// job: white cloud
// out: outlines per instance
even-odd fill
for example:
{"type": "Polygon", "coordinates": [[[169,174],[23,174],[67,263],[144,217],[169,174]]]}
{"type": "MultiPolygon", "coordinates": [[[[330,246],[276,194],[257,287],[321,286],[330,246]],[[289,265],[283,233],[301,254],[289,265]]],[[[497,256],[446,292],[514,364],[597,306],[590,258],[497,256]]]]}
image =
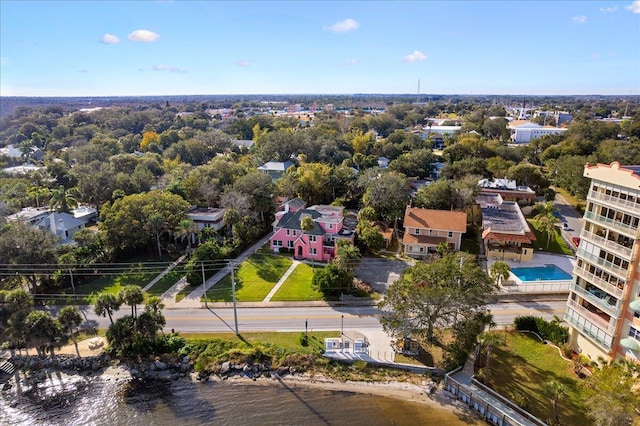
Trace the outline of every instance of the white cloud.
{"type": "Polygon", "coordinates": [[[86,69],[81,69],[77,71],[80,73],[88,73],[88,70],[86,69]]]}
{"type": "Polygon", "coordinates": [[[602,56],[601,53],[597,52],[599,53],[594,53],[591,55],[592,59],[598,59],[602,56]]]}
{"type": "Polygon", "coordinates": [[[1,57],[0,58],[0,65],[5,65],[10,63],[10,61],[8,57],[3,57],[5,56],[1,57]]]}
{"type": "Polygon", "coordinates": [[[575,16],[571,18],[572,22],[576,23],[577,24],[582,24],[586,23],[587,19],[587,17],[583,15],[579,16],[575,16]]]}
{"type": "Polygon", "coordinates": [[[159,65],[154,65],[153,68],[154,71],[168,71],[174,73],[182,73],[186,72],[185,70],[178,67],[173,66],[159,65]]]}
{"type": "Polygon", "coordinates": [[[328,31],[334,33],[343,33],[351,31],[354,31],[359,28],[359,23],[353,19],[349,18],[342,21],[339,21],[332,25],[327,27],[327,26],[323,27],[323,31],[328,31]]]}
{"type": "Polygon", "coordinates": [[[101,39],[101,42],[105,44],[117,44],[121,41],[120,40],[117,36],[110,34],[107,33],[103,35],[101,39]]]}
{"type": "Polygon", "coordinates": [[[128,39],[132,41],[141,42],[153,42],[160,38],[160,35],[154,32],[147,30],[136,30],[128,35],[128,39]]]}
{"type": "Polygon", "coordinates": [[[251,64],[252,63],[248,60],[239,60],[235,62],[235,64],[241,67],[249,67],[251,64]]]}
{"type": "Polygon", "coordinates": [[[640,14],[640,0],[635,0],[633,3],[625,7],[625,9],[630,11],[635,14],[640,14]]]}
{"type": "Polygon", "coordinates": [[[618,5],[616,5],[614,6],[606,7],[598,9],[601,11],[599,12],[608,13],[616,12],[618,9],[618,5]]]}
{"type": "Polygon", "coordinates": [[[418,61],[422,61],[427,59],[427,56],[423,53],[417,50],[414,50],[414,52],[410,54],[403,57],[403,61],[408,63],[412,63],[418,61]]]}
{"type": "Polygon", "coordinates": [[[351,66],[357,64],[357,60],[354,58],[351,59],[340,64],[342,66],[346,66],[344,67],[351,66]]]}

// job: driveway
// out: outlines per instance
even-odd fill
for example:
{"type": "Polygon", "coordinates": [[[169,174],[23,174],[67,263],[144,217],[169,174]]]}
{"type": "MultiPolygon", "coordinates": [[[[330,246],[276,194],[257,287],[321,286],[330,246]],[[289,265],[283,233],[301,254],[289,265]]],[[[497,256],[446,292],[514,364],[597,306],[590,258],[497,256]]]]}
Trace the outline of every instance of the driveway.
{"type": "Polygon", "coordinates": [[[401,273],[411,264],[405,261],[397,259],[373,258],[362,258],[360,266],[356,270],[356,276],[371,285],[375,291],[385,294],[388,287],[399,278],[401,273]]]}

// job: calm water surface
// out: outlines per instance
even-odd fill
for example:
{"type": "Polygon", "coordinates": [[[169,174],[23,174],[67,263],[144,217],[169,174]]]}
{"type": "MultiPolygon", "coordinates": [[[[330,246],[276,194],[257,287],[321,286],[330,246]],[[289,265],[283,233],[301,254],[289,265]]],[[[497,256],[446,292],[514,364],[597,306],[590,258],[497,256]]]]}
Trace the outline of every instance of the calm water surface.
{"type": "Polygon", "coordinates": [[[46,383],[39,385],[38,389],[20,398],[15,398],[15,390],[0,393],[0,425],[152,425],[156,426],[173,425],[359,425],[369,426],[382,425],[462,425],[472,420],[461,418],[447,410],[389,398],[350,393],[291,387],[284,383],[267,386],[220,382],[195,383],[187,380],[160,382],[144,382],[123,393],[123,382],[110,381],[102,377],[89,378],[54,376],[46,383]]]}

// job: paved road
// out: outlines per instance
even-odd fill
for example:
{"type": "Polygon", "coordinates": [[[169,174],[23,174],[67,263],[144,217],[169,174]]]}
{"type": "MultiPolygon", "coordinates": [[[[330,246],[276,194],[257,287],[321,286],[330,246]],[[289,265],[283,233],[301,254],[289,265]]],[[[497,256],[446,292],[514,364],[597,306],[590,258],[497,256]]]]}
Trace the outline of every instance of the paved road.
{"type": "MultiPolygon", "coordinates": [[[[342,325],[342,318],[344,314],[344,330],[373,330],[380,329],[379,318],[380,313],[374,305],[364,307],[270,307],[250,308],[242,307],[237,310],[239,331],[303,331],[307,320],[308,330],[339,330],[342,325]]],[[[224,308],[211,310],[194,308],[165,310],[166,330],[173,329],[184,332],[217,332],[232,331],[234,327],[233,308],[224,308]]],[[[555,315],[562,317],[565,307],[565,301],[552,301],[548,302],[513,302],[487,305],[494,316],[494,322],[499,325],[512,324],[515,317],[525,315],[538,315],[548,320],[555,315]]],[[[89,325],[102,328],[108,327],[110,320],[94,315],[92,308],[83,308],[89,321],[89,325]]],[[[124,306],[115,316],[116,318],[129,314],[131,310],[124,306]]]]}
{"type": "Polygon", "coordinates": [[[556,193],[556,197],[554,201],[554,205],[557,209],[560,215],[560,221],[568,223],[571,230],[564,230],[562,231],[564,238],[571,242],[573,237],[579,237],[583,222],[582,215],[570,204],[566,200],[562,195],[556,193]]]}

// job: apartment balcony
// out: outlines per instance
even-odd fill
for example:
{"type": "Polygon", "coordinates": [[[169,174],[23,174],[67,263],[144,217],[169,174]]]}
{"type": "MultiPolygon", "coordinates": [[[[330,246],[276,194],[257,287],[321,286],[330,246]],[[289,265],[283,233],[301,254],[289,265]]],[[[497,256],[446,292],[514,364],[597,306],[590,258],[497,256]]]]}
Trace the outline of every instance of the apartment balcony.
{"type": "Polygon", "coordinates": [[[572,300],[570,298],[567,302],[567,306],[571,308],[581,316],[587,319],[593,324],[604,331],[609,334],[613,334],[615,331],[616,320],[611,318],[596,307],[589,309],[572,300]]]}
{"type": "Polygon", "coordinates": [[[604,270],[625,279],[626,280],[628,273],[627,268],[613,264],[613,263],[602,258],[589,253],[579,248],[576,253],[577,256],[585,259],[595,265],[599,266],[604,270]]]}
{"type": "Polygon", "coordinates": [[[583,229],[580,234],[581,239],[585,239],[601,247],[606,248],[630,261],[632,253],[632,247],[627,247],[612,240],[609,240],[603,237],[589,231],[583,229]]]}
{"type": "Polygon", "coordinates": [[[640,203],[636,202],[637,201],[624,200],[618,197],[613,197],[613,196],[602,193],[596,191],[590,190],[588,194],[587,199],[605,204],[614,207],[622,209],[630,213],[636,214],[640,214],[640,203]]]}
{"type": "Polygon", "coordinates": [[[610,351],[612,346],[612,335],[607,333],[595,325],[588,319],[582,316],[572,308],[568,308],[565,313],[564,320],[578,330],[582,335],[586,336],[595,343],[606,351],[610,351]]]}
{"type": "Polygon", "coordinates": [[[599,309],[617,319],[620,315],[619,300],[602,290],[598,289],[587,290],[579,285],[573,283],[569,289],[599,309]]]}
{"type": "Polygon", "coordinates": [[[638,228],[600,215],[598,215],[592,212],[586,211],[584,215],[584,218],[592,221],[602,226],[612,229],[629,237],[635,239],[637,236],[637,232],[638,228]]]}
{"type": "Polygon", "coordinates": [[[618,299],[622,299],[624,295],[624,288],[611,283],[584,269],[580,267],[576,267],[573,271],[575,275],[594,285],[612,295],[618,299]]]}

